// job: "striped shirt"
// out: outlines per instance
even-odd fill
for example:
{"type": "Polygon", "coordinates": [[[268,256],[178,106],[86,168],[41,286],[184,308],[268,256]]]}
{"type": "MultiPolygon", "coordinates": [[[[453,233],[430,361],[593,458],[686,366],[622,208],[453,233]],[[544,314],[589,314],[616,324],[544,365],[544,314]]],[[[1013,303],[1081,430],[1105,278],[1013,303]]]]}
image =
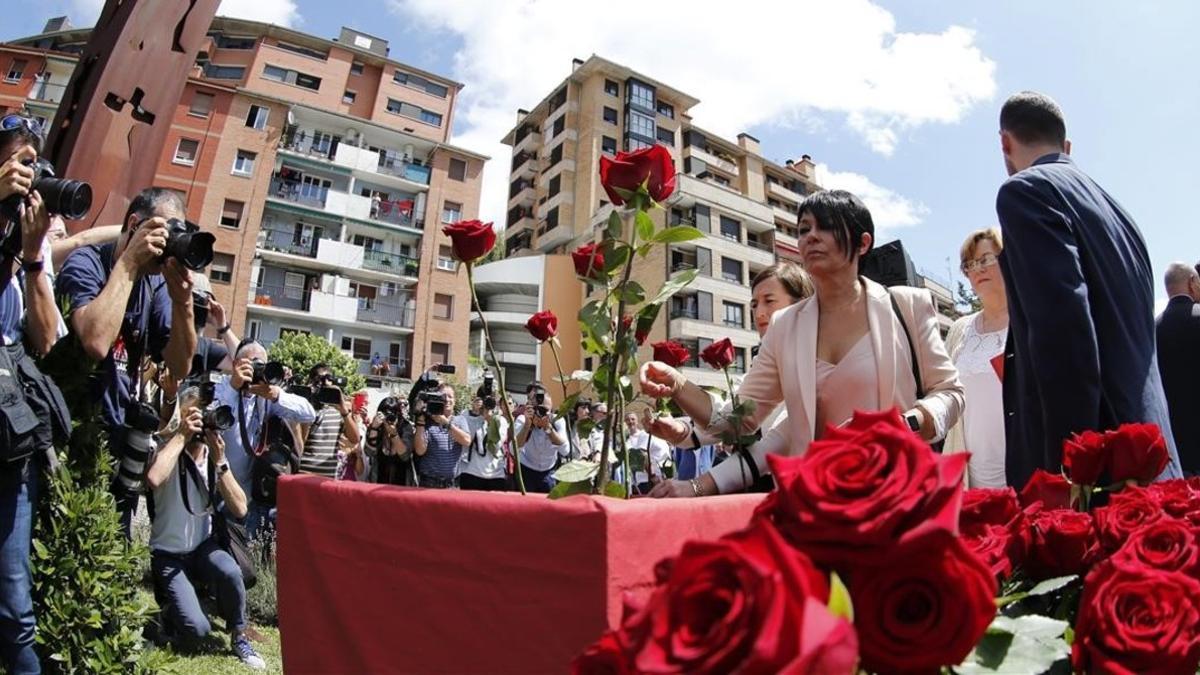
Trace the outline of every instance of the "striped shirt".
{"type": "Polygon", "coordinates": [[[337,408],[330,406],[325,406],[320,409],[304,443],[303,452],[300,458],[300,472],[333,478],[337,476],[338,460],[338,440],[341,434],[342,424],[341,416],[337,408]]]}
{"type": "Polygon", "coordinates": [[[450,480],[455,478],[458,464],[463,453],[463,448],[452,440],[448,428],[436,425],[425,428],[427,451],[417,458],[418,473],[422,476],[440,480],[450,480]]]}

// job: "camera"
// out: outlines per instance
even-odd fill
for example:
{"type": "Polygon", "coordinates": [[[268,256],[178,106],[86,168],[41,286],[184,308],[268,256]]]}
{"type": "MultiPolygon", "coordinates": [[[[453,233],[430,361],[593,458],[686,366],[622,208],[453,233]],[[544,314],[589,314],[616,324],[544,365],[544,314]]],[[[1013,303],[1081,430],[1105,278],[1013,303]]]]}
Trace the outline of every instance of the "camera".
{"type": "Polygon", "coordinates": [[[400,399],[388,396],[381,401],[377,409],[377,413],[382,414],[385,420],[390,424],[394,426],[401,420],[401,414],[400,399]]]}
{"type": "Polygon", "coordinates": [[[545,405],[546,399],[546,393],[544,389],[540,388],[535,388],[530,393],[528,399],[533,404],[534,414],[539,417],[547,417],[549,414],[549,408],[545,405]]]}
{"type": "MultiPolygon", "coordinates": [[[[57,178],[52,164],[44,159],[26,160],[25,165],[33,168],[34,176],[31,191],[37,191],[42,198],[49,213],[59,215],[66,219],[77,220],[86,216],[92,205],[92,191],[90,185],[85,182],[69,179],[57,178]]],[[[22,196],[14,195],[0,203],[0,212],[8,221],[3,239],[3,248],[5,252],[19,253],[21,249],[21,229],[19,223],[19,206],[22,201],[22,196]]]]}
{"type": "Polygon", "coordinates": [[[153,435],[159,426],[159,416],[154,407],[148,403],[133,400],[126,406],[125,413],[124,442],[117,471],[113,478],[115,491],[126,495],[138,493],[141,488],[147,462],[156,445],[153,435]]]}
{"type": "Polygon", "coordinates": [[[273,386],[281,386],[285,379],[285,372],[284,367],[281,363],[274,361],[265,362],[255,359],[252,363],[253,372],[251,384],[267,384],[273,386]]]}
{"type": "Polygon", "coordinates": [[[425,406],[423,411],[427,416],[446,415],[446,398],[444,393],[440,390],[427,390],[419,394],[419,400],[424,402],[425,406]]]}
{"type": "Polygon", "coordinates": [[[232,428],[235,422],[234,415],[231,407],[227,405],[212,407],[215,397],[216,384],[221,380],[221,374],[210,372],[200,376],[197,384],[199,391],[198,403],[201,408],[204,429],[222,432],[232,428]]]}
{"type": "Polygon", "coordinates": [[[169,258],[174,258],[190,270],[199,271],[208,266],[213,260],[213,246],[216,236],[207,232],[201,232],[197,224],[173,218],[167,221],[167,240],[163,252],[159,258],[160,262],[164,262],[169,258]]]}
{"type": "Polygon", "coordinates": [[[483,378],[483,383],[477,392],[477,396],[482,399],[482,404],[485,410],[494,410],[497,406],[497,400],[494,387],[494,375],[489,371],[485,371],[483,378]]]}

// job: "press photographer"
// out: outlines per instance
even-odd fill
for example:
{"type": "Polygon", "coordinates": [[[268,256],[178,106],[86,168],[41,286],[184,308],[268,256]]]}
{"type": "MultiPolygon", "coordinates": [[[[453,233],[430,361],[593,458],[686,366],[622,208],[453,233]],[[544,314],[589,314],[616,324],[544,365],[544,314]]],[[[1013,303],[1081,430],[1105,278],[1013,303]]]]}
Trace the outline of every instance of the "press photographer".
{"type": "Polygon", "coordinates": [[[494,378],[490,372],[485,372],[483,383],[476,392],[468,411],[456,418],[452,423],[455,427],[466,430],[471,439],[461,458],[459,481],[460,488],[466,490],[503,491],[508,489],[508,480],[506,476],[503,443],[507,436],[508,425],[503,415],[499,413],[497,393],[494,387],[494,378]]]}
{"type": "Polygon", "coordinates": [[[368,426],[364,446],[366,460],[369,465],[368,482],[397,485],[416,485],[416,472],[412,454],[413,440],[413,426],[407,418],[407,401],[396,397],[388,397],[380,401],[375,414],[368,426]]]}
{"type": "Polygon", "coordinates": [[[158,428],[158,402],[150,400],[139,383],[149,362],[162,362],[175,384],[166,388],[173,390],[189,372],[198,337],[194,325],[191,272],[211,263],[213,236],[184,223],[184,205],[176,193],[162,188],[149,188],[136,195],[126,213],[119,239],[113,244],[81,247],[70,255],[56,279],[57,295],[71,307],[70,324],[88,355],[100,363],[94,375],[94,387],[109,434],[109,448],[121,462],[112,484],[127,536],[140,490],[145,463],[152,448],[150,435],[158,428]]]}
{"type": "Polygon", "coordinates": [[[42,468],[55,460],[53,446],[65,443],[71,426],[68,411],[56,384],[40,372],[30,355],[44,355],[66,331],[53,296],[49,278],[52,262],[46,234],[50,227],[49,207],[54,205],[55,184],[39,179],[34,166],[42,142],[41,129],[33,119],[19,115],[9,115],[0,119],[0,224],[3,230],[0,264],[0,420],[0,504],[4,504],[0,525],[5,533],[0,544],[0,657],[7,672],[39,672],[39,660],[34,648],[35,625],[30,562],[31,536],[42,468]]]}
{"type": "Polygon", "coordinates": [[[145,480],[153,492],[155,510],[150,539],[152,575],[162,611],[165,633],[184,643],[193,643],[210,634],[212,626],[200,603],[197,582],[213,596],[230,634],[232,651],[246,665],[259,670],[266,666],[243,632],[246,627],[246,591],[241,568],[232,554],[222,546],[218,531],[223,511],[235,518],[246,517],[248,497],[231,472],[218,426],[232,423],[232,413],[227,406],[208,407],[203,386],[186,388],[179,398],[182,412],[175,433],[150,460],[145,480]]]}
{"type": "Polygon", "coordinates": [[[335,376],[327,364],[319,364],[310,369],[308,389],[313,406],[317,409],[315,421],[303,431],[304,442],[300,457],[300,471],[337,479],[340,463],[344,461],[355,463],[355,476],[365,475],[362,458],[358,451],[358,445],[361,438],[357,423],[353,418],[351,400],[346,397],[343,390],[346,385],[346,378],[335,376]]]}
{"type": "Polygon", "coordinates": [[[414,448],[419,486],[434,488],[450,488],[456,486],[458,465],[464,450],[471,444],[471,437],[467,429],[452,423],[455,407],[455,395],[453,387],[438,380],[434,374],[448,371],[446,366],[436,365],[425,372],[414,385],[415,399],[413,404],[414,448]]]}
{"type": "Polygon", "coordinates": [[[552,474],[560,456],[565,457],[570,453],[565,420],[554,415],[551,397],[540,384],[534,383],[528,391],[525,412],[515,419],[515,440],[519,450],[519,466],[526,489],[531,492],[546,493],[553,489],[555,483],[552,474]]]}
{"type": "Polygon", "coordinates": [[[216,387],[216,400],[221,404],[230,406],[237,423],[221,434],[227,449],[226,453],[235,478],[245,493],[250,496],[246,525],[247,534],[254,539],[263,527],[268,527],[274,522],[274,504],[263,499],[264,494],[253,482],[256,460],[270,461],[268,453],[272,440],[267,432],[269,421],[306,424],[313,422],[316,416],[312,406],[305,398],[285,391],[283,387],[285,374],[282,364],[268,361],[265,348],[256,341],[244,339],[235,350],[232,374],[224,377],[216,387]]]}

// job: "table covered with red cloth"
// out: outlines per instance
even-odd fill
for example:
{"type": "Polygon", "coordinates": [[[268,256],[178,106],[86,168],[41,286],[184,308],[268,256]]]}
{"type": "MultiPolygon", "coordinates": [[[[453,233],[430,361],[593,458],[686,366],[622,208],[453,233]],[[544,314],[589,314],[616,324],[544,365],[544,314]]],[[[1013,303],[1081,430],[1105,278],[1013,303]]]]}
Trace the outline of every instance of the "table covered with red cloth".
{"type": "Polygon", "coordinates": [[[565,673],[572,658],[620,619],[624,591],[643,598],[651,589],[654,563],[678,552],[684,540],[714,537],[744,526],[763,495],[664,500],[636,499],[627,501],[583,496],[551,501],[540,495],[415,489],[296,476],[281,481],[278,514],[278,605],[285,672],[299,673],[565,673]]]}

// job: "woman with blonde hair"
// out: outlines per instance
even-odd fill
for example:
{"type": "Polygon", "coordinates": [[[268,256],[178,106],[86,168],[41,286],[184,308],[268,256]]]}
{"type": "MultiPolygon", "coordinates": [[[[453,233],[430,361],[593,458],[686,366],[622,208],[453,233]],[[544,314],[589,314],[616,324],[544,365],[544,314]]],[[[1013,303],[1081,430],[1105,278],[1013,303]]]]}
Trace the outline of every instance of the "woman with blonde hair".
{"type": "Polygon", "coordinates": [[[1005,465],[1006,442],[1002,385],[1003,360],[1008,331],[1008,310],[1005,284],[998,262],[1003,246],[1001,232],[993,227],[971,232],[960,249],[960,268],[979,300],[982,309],[956,320],[947,337],[946,345],[965,390],[966,403],[962,419],[948,434],[944,453],[971,451],[966,481],[972,487],[997,488],[1006,486],[1005,465]]]}

